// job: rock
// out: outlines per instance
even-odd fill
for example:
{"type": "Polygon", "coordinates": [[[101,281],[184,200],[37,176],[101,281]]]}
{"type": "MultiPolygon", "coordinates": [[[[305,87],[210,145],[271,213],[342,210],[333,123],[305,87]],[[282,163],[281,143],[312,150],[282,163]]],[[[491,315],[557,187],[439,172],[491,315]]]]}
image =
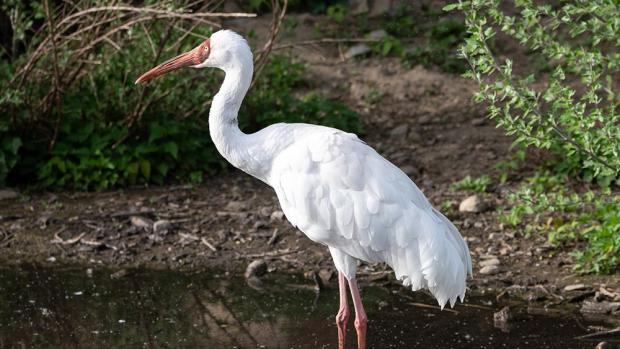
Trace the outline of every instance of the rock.
{"type": "Polygon", "coordinates": [[[254,260],[254,261],[250,263],[247,267],[244,275],[246,279],[248,279],[254,277],[259,277],[263,275],[267,272],[267,263],[263,260],[254,260]]]}
{"type": "Polygon", "coordinates": [[[150,230],[153,228],[153,224],[152,220],[149,219],[144,217],[138,216],[131,216],[130,219],[131,224],[135,227],[138,228],[146,230],[150,230]]]}
{"type": "Polygon", "coordinates": [[[479,272],[480,274],[489,275],[497,274],[499,271],[499,267],[496,265],[488,265],[483,267],[479,270],[479,272]]]}
{"type": "Polygon", "coordinates": [[[499,266],[500,264],[500,263],[499,259],[495,258],[491,259],[489,259],[481,261],[479,264],[481,267],[490,266],[499,266]]]}
{"type": "Polygon", "coordinates": [[[19,193],[12,189],[6,188],[4,189],[0,189],[0,201],[5,200],[10,200],[15,199],[19,197],[19,193]]]}
{"type": "Polygon", "coordinates": [[[350,12],[355,15],[366,13],[370,10],[369,9],[368,0],[350,0],[348,1],[350,12]]]}
{"type": "Polygon", "coordinates": [[[587,288],[589,288],[584,284],[580,283],[578,284],[574,284],[565,286],[563,290],[566,292],[583,290],[587,288]]]}
{"type": "Polygon", "coordinates": [[[473,195],[468,197],[461,202],[459,206],[459,211],[469,213],[478,213],[483,212],[486,208],[486,206],[482,199],[477,195],[473,195]]]}
{"type": "Polygon", "coordinates": [[[272,221],[281,220],[283,219],[285,215],[284,215],[283,211],[279,210],[278,210],[271,212],[270,218],[272,221]]]}
{"type": "Polygon", "coordinates": [[[391,11],[392,7],[392,4],[393,0],[373,0],[372,5],[369,12],[369,18],[377,17],[385,14],[391,11]]]}
{"type": "Polygon", "coordinates": [[[379,30],[375,30],[369,33],[369,38],[375,40],[381,40],[387,37],[388,33],[383,29],[377,29],[379,30]]]}
{"type": "Polygon", "coordinates": [[[333,270],[329,269],[321,269],[318,274],[324,284],[328,284],[335,274],[333,270]]]}
{"type": "Polygon", "coordinates": [[[583,301],[581,309],[581,313],[593,314],[612,315],[616,316],[620,314],[620,302],[611,302],[605,301],[601,302],[587,301],[583,301]]]}
{"type": "Polygon", "coordinates": [[[509,332],[511,319],[512,319],[512,315],[509,307],[507,306],[503,308],[498,312],[495,312],[493,316],[494,322],[494,327],[499,329],[503,332],[509,332]]]}
{"type": "Polygon", "coordinates": [[[406,138],[409,130],[409,126],[407,124],[403,124],[401,125],[396,127],[390,131],[390,137],[393,138],[403,139],[406,138]]]}
{"type": "Polygon", "coordinates": [[[153,232],[156,234],[160,234],[165,235],[171,230],[172,226],[171,222],[168,220],[163,219],[165,220],[160,220],[156,221],[153,225],[153,232]]]}
{"type": "Polygon", "coordinates": [[[350,59],[357,56],[365,55],[371,52],[371,48],[367,45],[362,43],[358,44],[351,47],[345,52],[344,56],[346,59],[350,59]]]}
{"type": "Polygon", "coordinates": [[[240,201],[229,201],[225,207],[225,210],[229,211],[238,212],[244,211],[246,207],[246,205],[244,202],[240,201]]]}
{"type": "Polygon", "coordinates": [[[119,279],[126,276],[128,273],[128,271],[126,269],[122,269],[110,275],[110,278],[113,279],[119,279]]]}
{"type": "Polygon", "coordinates": [[[608,342],[599,342],[595,348],[596,349],[613,349],[613,346],[608,342]]]}

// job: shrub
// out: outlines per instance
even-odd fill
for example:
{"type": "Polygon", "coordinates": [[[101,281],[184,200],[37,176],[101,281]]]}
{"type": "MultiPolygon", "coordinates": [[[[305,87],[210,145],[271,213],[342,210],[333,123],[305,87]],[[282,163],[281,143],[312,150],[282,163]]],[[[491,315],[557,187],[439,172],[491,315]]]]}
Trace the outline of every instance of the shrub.
{"type": "Polygon", "coordinates": [[[619,210],[620,198],[612,194],[617,184],[620,161],[620,116],[617,109],[620,99],[618,92],[620,61],[618,33],[620,8],[617,2],[600,0],[560,3],[556,5],[540,4],[527,0],[502,5],[496,0],[460,1],[447,6],[446,10],[459,9],[464,12],[468,36],[459,51],[471,68],[465,75],[479,82],[480,90],[475,96],[476,101],[487,103],[489,116],[514,137],[520,147],[535,147],[550,150],[555,156],[539,172],[523,181],[517,192],[509,196],[510,209],[503,215],[504,222],[513,225],[524,225],[527,233],[539,231],[548,233],[550,243],[559,244],[570,242],[581,249],[572,254],[576,259],[576,270],[583,272],[614,272],[620,265],[619,210]],[[576,175],[587,183],[594,180],[601,186],[595,189],[575,180],[576,175]],[[543,65],[527,64],[529,60],[543,65]],[[497,54],[503,47],[501,60],[497,54]]]}
{"type": "MultiPolygon", "coordinates": [[[[204,174],[214,174],[227,168],[225,161],[218,154],[209,137],[207,120],[210,100],[220,83],[221,75],[216,72],[179,71],[144,87],[137,87],[132,83],[140,73],[167,57],[195,46],[200,37],[208,37],[213,29],[207,25],[192,26],[190,22],[160,21],[137,12],[99,14],[109,19],[98,30],[107,33],[112,44],[105,40],[93,45],[102,33],[91,33],[93,21],[79,21],[74,28],[67,29],[68,38],[56,42],[56,46],[39,45],[50,37],[49,28],[45,25],[35,31],[31,20],[35,14],[23,19],[26,34],[20,42],[26,50],[5,55],[0,62],[0,82],[11,87],[0,92],[1,132],[20,137],[13,140],[3,137],[0,153],[11,160],[4,167],[0,164],[0,181],[7,176],[12,183],[35,184],[45,188],[100,189],[146,183],[162,183],[172,181],[201,181],[204,174]],[[85,40],[75,42],[70,35],[85,35],[85,40]],[[129,25],[142,19],[144,25],[129,25]]],[[[241,127],[250,131],[278,121],[299,121],[319,123],[359,132],[358,116],[341,104],[318,95],[301,98],[294,96],[293,89],[304,84],[304,67],[283,56],[272,56],[261,77],[247,97],[239,116],[241,127]]],[[[62,23],[75,14],[72,8],[61,7],[52,10],[54,23],[62,23]]],[[[153,5],[141,9],[154,9],[175,18],[177,12],[153,5]]]]}

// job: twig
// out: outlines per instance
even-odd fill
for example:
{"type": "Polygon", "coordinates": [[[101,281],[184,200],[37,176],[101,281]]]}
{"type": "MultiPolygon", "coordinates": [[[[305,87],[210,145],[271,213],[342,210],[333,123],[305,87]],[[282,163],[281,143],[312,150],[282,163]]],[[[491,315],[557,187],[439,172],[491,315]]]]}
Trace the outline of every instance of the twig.
{"type": "Polygon", "coordinates": [[[217,252],[217,249],[203,237],[202,239],[201,237],[201,242],[211,250],[214,252],[217,252]]]}
{"type": "Polygon", "coordinates": [[[444,311],[452,313],[457,315],[460,314],[458,311],[451,309],[446,308],[442,309],[440,307],[426,304],[422,303],[414,302],[407,302],[407,304],[412,305],[417,307],[430,309],[444,311]]]}

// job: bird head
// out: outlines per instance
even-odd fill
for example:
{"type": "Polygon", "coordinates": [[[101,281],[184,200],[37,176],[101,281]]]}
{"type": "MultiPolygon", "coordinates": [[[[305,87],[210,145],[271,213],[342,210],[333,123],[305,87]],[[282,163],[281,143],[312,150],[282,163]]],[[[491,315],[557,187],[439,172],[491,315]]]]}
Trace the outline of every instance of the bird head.
{"type": "Polygon", "coordinates": [[[146,82],[174,70],[184,67],[202,68],[207,67],[213,67],[225,70],[240,66],[252,66],[252,54],[250,48],[245,39],[238,34],[230,30],[221,30],[212,34],[210,38],[191,50],[181,54],[153,68],[142,75],[136,80],[135,84],[146,82]]]}

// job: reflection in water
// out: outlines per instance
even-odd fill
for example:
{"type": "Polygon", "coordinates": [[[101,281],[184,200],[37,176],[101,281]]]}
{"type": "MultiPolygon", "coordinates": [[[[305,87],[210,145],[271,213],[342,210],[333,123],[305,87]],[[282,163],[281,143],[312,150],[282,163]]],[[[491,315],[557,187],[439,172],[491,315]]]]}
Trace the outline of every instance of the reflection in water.
{"type": "MultiPolygon", "coordinates": [[[[249,287],[239,278],[230,278],[207,272],[189,275],[171,271],[134,270],[120,279],[110,278],[111,271],[105,269],[90,271],[80,268],[57,267],[53,268],[24,265],[20,267],[0,268],[0,349],[9,348],[337,348],[337,334],[333,318],[337,308],[337,292],[336,288],[326,290],[314,305],[314,293],[305,280],[291,275],[265,279],[262,292],[249,287]]],[[[419,293],[415,294],[401,289],[392,290],[379,287],[363,287],[364,299],[370,319],[368,343],[370,348],[494,348],[498,347],[525,348],[591,348],[593,343],[575,341],[573,337],[585,333],[574,320],[520,314],[516,318],[509,334],[493,328],[493,310],[479,298],[469,298],[470,306],[458,305],[454,311],[439,311],[423,304],[433,304],[431,299],[419,293]]],[[[349,344],[354,345],[356,335],[350,323],[349,344]]]]}

